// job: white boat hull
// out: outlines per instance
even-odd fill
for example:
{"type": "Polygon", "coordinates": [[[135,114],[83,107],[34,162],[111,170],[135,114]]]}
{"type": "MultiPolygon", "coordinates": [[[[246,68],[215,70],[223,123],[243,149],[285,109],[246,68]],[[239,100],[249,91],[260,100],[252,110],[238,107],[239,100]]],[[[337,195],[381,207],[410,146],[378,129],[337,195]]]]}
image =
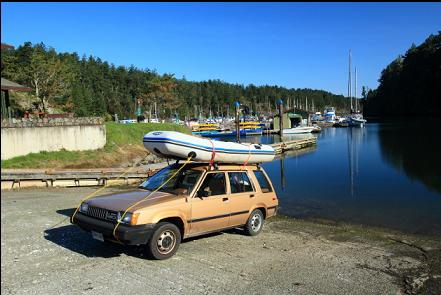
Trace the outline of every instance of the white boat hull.
{"type": "Polygon", "coordinates": [[[271,146],[245,143],[241,144],[239,143],[218,141],[185,134],[179,132],[167,131],[152,131],[144,136],[143,141],[145,148],[154,154],[161,157],[179,159],[186,159],[193,154],[193,161],[206,162],[210,162],[214,154],[213,162],[230,163],[255,163],[268,162],[273,160],[275,156],[275,151],[271,146]]]}
{"type": "Polygon", "coordinates": [[[299,134],[310,133],[314,131],[316,129],[313,127],[294,127],[296,128],[285,129],[283,130],[283,134],[299,134]]]}
{"type": "Polygon", "coordinates": [[[349,118],[349,122],[348,122],[350,126],[358,126],[363,127],[364,125],[367,121],[367,120],[360,118],[349,118]]]}

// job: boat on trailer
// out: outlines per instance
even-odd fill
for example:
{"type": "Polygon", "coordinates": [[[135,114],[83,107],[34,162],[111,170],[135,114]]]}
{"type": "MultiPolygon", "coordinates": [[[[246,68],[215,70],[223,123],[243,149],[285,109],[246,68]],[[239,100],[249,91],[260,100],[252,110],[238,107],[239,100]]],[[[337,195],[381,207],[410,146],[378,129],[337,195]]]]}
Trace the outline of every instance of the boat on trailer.
{"type": "Polygon", "coordinates": [[[146,134],[143,139],[143,143],[146,149],[158,156],[167,158],[178,159],[186,159],[191,156],[193,161],[208,162],[233,163],[259,163],[272,161],[275,156],[275,151],[271,146],[258,144],[227,142],[208,139],[172,131],[153,131],[146,134]]]}

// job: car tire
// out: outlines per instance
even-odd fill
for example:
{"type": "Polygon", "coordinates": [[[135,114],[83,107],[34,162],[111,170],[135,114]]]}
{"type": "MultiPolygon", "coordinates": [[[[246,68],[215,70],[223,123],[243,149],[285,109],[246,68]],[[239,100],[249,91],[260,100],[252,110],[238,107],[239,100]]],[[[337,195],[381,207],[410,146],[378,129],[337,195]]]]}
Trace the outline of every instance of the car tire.
{"type": "Polygon", "coordinates": [[[244,228],[245,230],[245,234],[249,236],[254,236],[260,233],[263,227],[264,221],[264,217],[262,211],[259,209],[254,209],[250,215],[244,228]]]}
{"type": "Polygon", "coordinates": [[[179,228],[174,224],[167,222],[161,222],[157,224],[157,225],[150,239],[147,243],[147,253],[149,257],[153,259],[160,260],[167,259],[174,255],[178,249],[181,241],[181,234],[179,228]]]}

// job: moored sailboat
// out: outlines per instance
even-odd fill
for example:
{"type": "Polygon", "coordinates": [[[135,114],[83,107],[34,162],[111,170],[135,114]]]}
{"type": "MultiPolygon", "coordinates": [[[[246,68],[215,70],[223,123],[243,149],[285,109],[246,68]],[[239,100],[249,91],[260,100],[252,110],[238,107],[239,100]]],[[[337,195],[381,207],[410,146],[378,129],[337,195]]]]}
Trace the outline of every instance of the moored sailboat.
{"type": "Polygon", "coordinates": [[[354,112],[352,101],[352,81],[351,70],[352,60],[351,51],[349,51],[349,75],[348,88],[348,92],[350,99],[351,105],[350,103],[351,113],[347,118],[347,121],[349,126],[358,127],[364,127],[367,121],[368,120],[364,119],[362,114],[358,109],[357,87],[357,69],[355,66],[354,97],[355,106],[355,110],[354,112]]]}

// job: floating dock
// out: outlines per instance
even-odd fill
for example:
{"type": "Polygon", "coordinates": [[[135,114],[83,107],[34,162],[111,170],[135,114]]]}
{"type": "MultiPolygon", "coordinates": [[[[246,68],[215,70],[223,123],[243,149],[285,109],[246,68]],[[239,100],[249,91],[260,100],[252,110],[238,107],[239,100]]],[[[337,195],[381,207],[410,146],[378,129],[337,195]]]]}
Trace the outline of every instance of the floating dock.
{"type": "Polygon", "coordinates": [[[286,151],[303,149],[304,148],[310,147],[316,145],[317,141],[317,137],[312,137],[312,138],[297,140],[292,140],[271,144],[269,145],[272,146],[276,152],[276,154],[280,154],[285,152],[286,151]]]}

